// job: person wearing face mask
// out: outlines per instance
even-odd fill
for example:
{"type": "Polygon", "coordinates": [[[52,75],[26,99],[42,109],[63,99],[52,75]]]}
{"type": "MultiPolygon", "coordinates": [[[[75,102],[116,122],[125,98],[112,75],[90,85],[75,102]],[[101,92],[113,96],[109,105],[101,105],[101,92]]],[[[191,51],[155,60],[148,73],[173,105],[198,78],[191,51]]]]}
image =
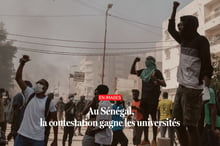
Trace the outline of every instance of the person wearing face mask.
{"type": "MultiPolygon", "coordinates": [[[[24,95],[25,99],[25,104],[26,102],[25,109],[23,119],[17,133],[19,133],[18,134],[15,139],[14,146],[44,146],[45,131],[45,127],[40,124],[42,119],[43,122],[47,118],[46,116],[46,108],[48,96],[46,96],[46,92],[49,86],[49,84],[45,79],[41,79],[35,83],[35,88],[33,89],[27,86],[23,80],[22,76],[23,70],[24,67],[27,62],[30,61],[29,56],[25,55],[20,59],[20,63],[16,73],[16,81],[21,89],[24,95]]],[[[55,102],[52,100],[49,105],[48,107],[48,111],[50,116],[49,118],[52,120],[57,121],[57,115],[55,106],[55,102]]],[[[53,146],[57,146],[57,139],[58,127],[53,127],[54,129],[54,139],[51,145],[53,146]]]]}
{"type": "MultiPolygon", "coordinates": [[[[76,106],[74,102],[73,103],[74,99],[74,95],[70,95],[69,98],[69,102],[67,103],[66,104],[64,108],[65,114],[65,121],[74,121],[75,117],[76,110],[76,106]]],[[[72,139],[74,135],[74,126],[72,125],[70,126],[65,126],[64,129],[63,139],[62,142],[63,146],[65,146],[65,142],[66,142],[68,135],[69,137],[68,142],[68,146],[71,146],[72,144],[72,139]]]]}
{"type": "MultiPolygon", "coordinates": [[[[149,117],[150,114],[153,121],[156,121],[157,117],[156,119],[157,108],[160,94],[161,93],[160,88],[161,86],[165,87],[166,85],[162,74],[160,70],[157,69],[156,64],[156,60],[154,57],[150,56],[148,56],[145,61],[146,69],[136,70],[136,63],[140,61],[140,58],[136,57],[133,64],[132,63],[131,72],[129,73],[134,74],[141,78],[142,82],[142,92],[140,105],[140,109],[143,115],[143,120],[147,121],[149,117]]],[[[141,144],[150,144],[148,137],[148,127],[144,127],[144,142],[143,140],[141,144]]],[[[153,135],[152,146],[156,146],[157,127],[155,126],[153,126],[153,135]]]]}
{"type": "MultiPolygon", "coordinates": [[[[177,79],[179,86],[177,89],[174,103],[173,112],[173,116],[176,120],[181,122],[181,126],[177,128],[177,134],[181,145],[184,146],[192,145],[195,146],[200,145],[199,135],[198,128],[198,124],[201,116],[202,104],[202,96],[201,94],[204,86],[209,87],[211,77],[213,73],[213,68],[211,64],[210,49],[210,45],[206,37],[201,35],[196,31],[199,25],[198,18],[192,15],[186,15],[180,17],[180,22],[178,26],[179,31],[176,30],[175,23],[175,19],[176,13],[179,3],[175,1],[173,4],[173,7],[171,17],[169,20],[168,31],[171,35],[180,45],[180,56],[178,70],[177,75],[177,79]]],[[[213,133],[215,134],[215,130],[216,129],[212,128],[213,133]]]]}

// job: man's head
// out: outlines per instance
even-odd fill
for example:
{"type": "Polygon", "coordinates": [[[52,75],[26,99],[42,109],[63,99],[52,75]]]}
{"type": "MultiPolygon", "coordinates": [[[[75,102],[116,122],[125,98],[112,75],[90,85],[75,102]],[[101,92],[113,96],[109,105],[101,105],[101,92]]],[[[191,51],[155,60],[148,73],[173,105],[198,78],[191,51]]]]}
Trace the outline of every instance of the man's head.
{"type": "Polygon", "coordinates": [[[134,90],[133,88],[132,93],[133,100],[138,101],[139,99],[138,100],[139,94],[139,90],[135,89],[134,90]]]}
{"type": "Polygon", "coordinates": [[[62,101],[63,101],[63,97],[60,97],[59,100],[62,101]]]}
{"type": "Polygon", "coordinates": [[[194,16],[190,15],[188,15],[180,17],[180,24],[179,22],[178,27],[181,37],[185,39],[190,39],[195,37],[198,33],[197,34],[197,29],[199,25],[198,18],[194,16]]]}
{"type": "Polygon", "coordinates": [[[74,101],[74,94],[70,94],[69,97],[68,97],[71,102],[74,101]]]}
{"type": "Polygon", "coordinates": [[[103,95],[108,94],[109,89],[106,85],[100,84],[102,85],[98,85],[96,89],[94,91],[94,96],[95,94],[94,100],[98,102],[99,102],[98,97],[99,95],[103,95]]]}
{"type": "Polygon", "coordinates": [[[27,80],[24,81],[26,85],[27,86],[31,88],[33,87],[31,82],[27,80]]]}
{"type": "Polygon", "coordinates": [[[168,99],[168,92],[163,92],[163,99],[168,99]]]}
{"type": "Polygon", "coordinates": [[[85,96],[80,96],[80,101],[85,101],[85,96]]]}
{"type": "Polygon", "coordinates": [[[100,86],[99,84],[95,90],[95,95],[99,95],[108,94],[109,88],[105,85],[101,84],[100,86]]]}
{"type": "Polygon", "coordinates": [[[156,66],[156,59],[152,56],[148,56],[146,59],[145,63],[146,67],[156,66]]]}
{"type": "Polygon", "coordinates": [[[42,80],[37,81],[35,87],[35,93],[38,94],[45,94],[49,86],[48,80],[47,82],[45,79],[40,79],[42,80]]]}

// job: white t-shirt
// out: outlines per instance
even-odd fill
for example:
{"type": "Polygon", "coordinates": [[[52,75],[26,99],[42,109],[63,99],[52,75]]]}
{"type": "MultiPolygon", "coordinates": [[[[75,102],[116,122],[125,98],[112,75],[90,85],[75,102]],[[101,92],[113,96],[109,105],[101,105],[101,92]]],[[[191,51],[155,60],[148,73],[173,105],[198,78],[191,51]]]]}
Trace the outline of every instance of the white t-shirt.
{"type": "MultiPolygon", "coordinates": [[[[110,128],[106,128],[101,131],[95,134],[95,143],[101,144],[104,145],[111,145],[112,141],[112,136],[113,138],[112,131],[110,128]]],[[[112,104],[108,101],[100,101],[99,103],[98,112],[99,110],[99,115],[96,116],[96,120],[99,121],[103,121],[101,120],[107,121],[111,121],[112,119],[112,115],[106,114],[100,114],[101,112],[101,108],[105,107],[107,109],[111,110],[112,108],[112,104]]]]}
{"type": "MultiPolygon", "coordinates": [[[[30,101],[27,106],[25,110],[23,119],[19,129],[18,132],[21,135],[34,140],[43,141],[44,139],[44,135],[45,127],[41,126],[40,123],[40,121],[41,117],[44,122],[45,120],[45,107],[46,101],[48,97],[46,96],[43,98],[37,98],[35,95],[30,101]]],[[[29,97],[34,93],[34,90],[32,88],[28,87],[24,90],[25,101],[27,102],[29,97]]],[[[49,110],[50,112],[54,112],[56,111],[55,102],[52,100],[50,103],[49,110]]]]}

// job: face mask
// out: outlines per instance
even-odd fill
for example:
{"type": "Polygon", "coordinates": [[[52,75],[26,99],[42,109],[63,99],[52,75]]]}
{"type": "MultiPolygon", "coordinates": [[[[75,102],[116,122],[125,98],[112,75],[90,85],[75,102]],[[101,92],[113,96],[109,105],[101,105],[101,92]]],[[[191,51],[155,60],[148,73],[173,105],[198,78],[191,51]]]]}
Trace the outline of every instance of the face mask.
{"type": "Polygon", "coordinates": [[[73,96],[71,99],[70,97],[70,101],[73,101],[74,100],[73,96]]]}
{"type": "Polygon", "coordinates": [[[34,90],[35,88],[35,92],[36,94],[41,93],[43,92],[43,88],[44,86],[42,84],[38,83],[36,84],[34,90]]]}

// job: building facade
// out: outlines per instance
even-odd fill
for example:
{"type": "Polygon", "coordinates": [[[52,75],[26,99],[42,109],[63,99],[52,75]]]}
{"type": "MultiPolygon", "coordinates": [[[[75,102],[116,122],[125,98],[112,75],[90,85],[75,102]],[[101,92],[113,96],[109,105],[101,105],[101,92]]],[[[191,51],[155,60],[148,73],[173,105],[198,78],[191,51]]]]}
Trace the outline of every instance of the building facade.
{"type": "MultiPolygon", "coordinates": [[[[91,98],[94,94],[94,90],[97,86],[97,85],[101,84],[102,66],[102,56],[86,56],[81,60],[80,65],[80,71],[85,72],[85,81],[81,83],[79,82],[76,87],[77,91],[79,95],[85,95],[89,98],[91,98]]],[[[130,72],[130,68],[134,57],[128,56],[106,56],[105,65],[104,84],[106,84],[109,88],[109,93],[113,94],[116,90],[116,83],[118,78],[128,78],[128,76],[130,72]]]]}

